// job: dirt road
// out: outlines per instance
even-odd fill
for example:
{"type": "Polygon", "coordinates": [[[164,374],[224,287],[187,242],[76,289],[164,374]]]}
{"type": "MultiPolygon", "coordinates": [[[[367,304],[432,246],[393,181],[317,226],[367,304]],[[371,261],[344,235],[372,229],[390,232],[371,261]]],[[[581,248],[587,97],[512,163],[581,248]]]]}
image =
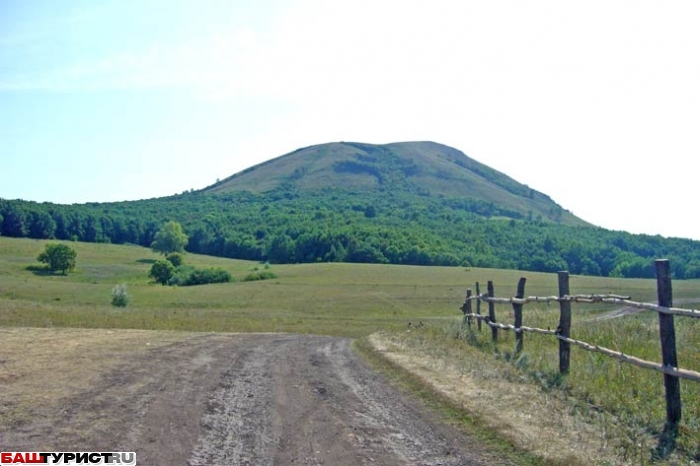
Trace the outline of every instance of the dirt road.
{"type": "Polygon", "coordinates": [[[197,336],[140,354],[103,373],[89,389],[67,396],[60,404],[34,413],[32,419],[2,433],[1,445],[7,451],[137,451],[138,464],[146,466],[319,465],[461,465],[484,464],[472,450],[468,439],[438,421],[363,365],[351,348],[350,340],[326,337],[277,334],[253,335],[232,335],[212,334],[197,336]]]}

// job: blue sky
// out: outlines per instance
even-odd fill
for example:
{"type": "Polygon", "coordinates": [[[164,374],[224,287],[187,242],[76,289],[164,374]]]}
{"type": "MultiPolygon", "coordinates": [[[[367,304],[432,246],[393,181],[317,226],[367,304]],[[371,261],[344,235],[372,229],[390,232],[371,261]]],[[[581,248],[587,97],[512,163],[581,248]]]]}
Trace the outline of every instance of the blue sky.
{"type": "Polygon", "coordinates": [[[202,188],[250,166],[309,145],[341,140],[379,143],[426,139],[447,144],[545,193],[578,216],[605,228],[700,239],[700,221],[695,214],[698,179],[696,165],[700,146],[700,1],[460,1],[364,0],[208,1],[116,0],[88,1],[0,0],[0,197],[64,203],[142,199],[202,188]]]}

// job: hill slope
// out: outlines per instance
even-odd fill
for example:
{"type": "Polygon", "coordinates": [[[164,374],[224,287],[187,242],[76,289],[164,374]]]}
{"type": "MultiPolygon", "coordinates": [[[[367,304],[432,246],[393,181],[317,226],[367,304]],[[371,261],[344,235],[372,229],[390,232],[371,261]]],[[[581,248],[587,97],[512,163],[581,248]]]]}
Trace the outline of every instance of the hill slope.
{"type": "Polygon", "coordinates": [[[432,142],[405,142],[382,145],[342,142],[307,147],[244,170],[202,191],[215,194],[243,191],[262,193],[283,189],[309,193],[331,190],[353,193],[358,192],[380,194],[384,193],[465,199],[494,204],[503,212],[520,213],[516,217],[540,218],[570,225],[588,225],[585,221],[574,216],[553,201],[546,195],[516,181],[504,174],[474,160],[454,148],[432,142]]]}
{"type": "Polygon", "coordinates": [[[700,278],[700,242],[688,240],[615,232],[589,226],[560,207],[545,195],[475,161],[456,150],[430,142],[379,145],[336,143],[305,148],[249,169],[201,191],[163,198],[130,202],[71,205],[0,200],[0,236],[151,245],[155,234],[167,220],[180,222],[189,238],[188,251],[211,255],[277,263],[340,262],[487,267],[551,272],[566,269],[575,274],[629,277],[654,277],[653,258],[671,258],[675,278],[700,278]]]}

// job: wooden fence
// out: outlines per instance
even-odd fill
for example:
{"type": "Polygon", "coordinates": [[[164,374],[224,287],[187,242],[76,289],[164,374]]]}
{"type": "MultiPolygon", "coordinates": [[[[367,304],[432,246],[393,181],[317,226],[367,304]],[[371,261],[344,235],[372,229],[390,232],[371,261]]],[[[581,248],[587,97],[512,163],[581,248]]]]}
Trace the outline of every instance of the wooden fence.
{"type": "Polygon", "coordinates": [[[676,431],[681,418],[680,378],[700,382],[700,372],[678,368],[675,337],[674,316],[700,318],[700,311],[672,307],[672,288],[669,261],[664,259],[655,261],[656,268],[658,304],[631,301],[630,297],[610,294],[571,295],[569,287],[569,272],[558,272],[559,295],[555,296],[540,297],[534,296],[525,297],[526,278],[520,278],[517,288],[516,296],[511,298],[495,298],[493,281],[488,281],[486,294],[480,294],[479,284],[476,282],[476,294],[472,295],[472,290],[468,288],[466,299],[461,309],[464,315],[462,324],[471,327],[473,320],[477,321],[479,332],[483,321],[491,328],[493,343],[498,342],[498,329],[514,331],[516,335],[516,354],[523,350],[524,342],[524,333],[529,332],[553,336],[559,340],[559,371],[563,374],[569,373],[570,353],[571,345],[612,357],[622,362],[628,363],[642,368],[655,370],[664,374],[667,415],[665,432],[672,433],[676,431]],[[613,350],[570,338],[571,324],[571,302],[578,303],[605,303],[620,304],[630,307],[655,311],[659,314],[660,336],[662,352],[662,364],[648,361],[613,350]],[[559,326],[555,330],[527,327],[523,325],[522,316],[523,305],[530,303],[549,303],[558,301],[560,308],[559,326]],[[509,304],[513,306],[514,320],[513,325],[496,322],[495,303],[509,304]],[[481,315],[481,302],[488,303],[488,315],[481,315]],[[476,312],[471,308],[476,300],[476,312]]]}

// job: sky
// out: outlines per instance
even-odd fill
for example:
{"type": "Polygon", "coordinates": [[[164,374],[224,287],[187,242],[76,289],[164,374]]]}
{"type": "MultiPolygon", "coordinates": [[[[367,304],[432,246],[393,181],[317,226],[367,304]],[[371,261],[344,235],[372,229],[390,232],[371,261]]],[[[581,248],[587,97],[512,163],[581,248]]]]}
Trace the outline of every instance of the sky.
{"type": "Polygon", "coordinates": [[[359,0],[72,0],[0,0],[0,198],[67,203],[131,200],[165,196],[205,187],[244,169],[302,147],[336,141],[383,143],[428,140],[446,144],[544,193],[581,218],[607,229],[700,239],[700,214],[697,201],[700,141],[700,1],[590,0],[583,1],[359,0]]]}

